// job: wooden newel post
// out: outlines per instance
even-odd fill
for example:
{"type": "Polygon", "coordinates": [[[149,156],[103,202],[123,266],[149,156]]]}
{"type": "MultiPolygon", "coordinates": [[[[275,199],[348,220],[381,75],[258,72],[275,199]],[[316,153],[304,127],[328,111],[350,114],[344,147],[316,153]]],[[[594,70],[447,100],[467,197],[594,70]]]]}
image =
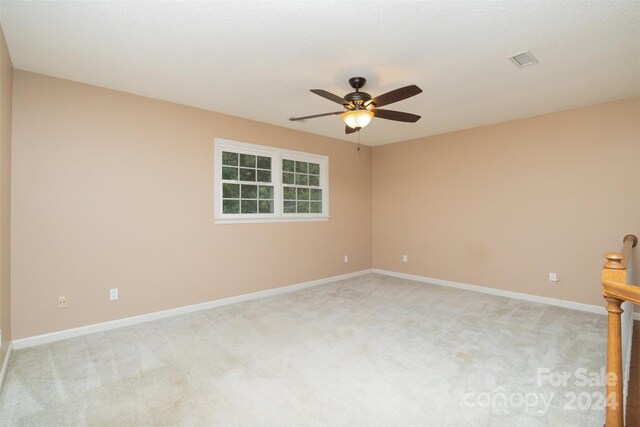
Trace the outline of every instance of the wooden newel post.
{"type": "Polygon", "coordinates": [[[613,298],[605,298],[608,302],[607,310],[608,312],[608,337],[607,360],[606,395],[606,427],[623,427],[624,412],[623,403],[623,393],[621,335],[621,314],[623,311],[620,307],[623,301],[613,298]]]}
{"type": "MultiPolygon", "coordinates": [[[[609,296],[604,292],[604,297],[607,301],[608,323],[607,366],[606,391],[606,427],[624,427],[624,409],[622,363],[621,318],[623,311],[621,307],[623,300],[609,296]]],[[[602,280],[626,283],[626,271],[621,261],[625,258],[620,253],[610,252],[605,254],[608,261],[603,267],[602,274],[602,280]]]]}

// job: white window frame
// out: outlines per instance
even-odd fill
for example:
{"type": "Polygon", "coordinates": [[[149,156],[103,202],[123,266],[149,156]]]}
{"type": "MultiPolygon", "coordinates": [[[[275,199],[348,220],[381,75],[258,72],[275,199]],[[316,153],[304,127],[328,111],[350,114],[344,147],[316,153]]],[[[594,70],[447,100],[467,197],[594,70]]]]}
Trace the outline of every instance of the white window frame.
{"type": "MultiPolygon", "coordinates": [[[[329,217],[329,160],[327,156],[247,143],[219,138],[214,138],[214,202],[215,224],[247,223],[288,222],[322,221],[327,221],[329,217]],[[224,214],[222,208],[222,183],[222,151],[226,151],[261,156],[266,156],[272,159],[271,164],[272,182],[263,184],[274,186],[274,213],[238,214],[224,214]],[[283,213],[282,159],[288,159],[316,163],[320,165],[320,187],[314,187],[322,190],[322,213],[283,213]]],[[[260,181],[254,183],[260,186],[260,181]]],[[[286,185],[297,186],[294,184],[284,184],[286,185]]]]}

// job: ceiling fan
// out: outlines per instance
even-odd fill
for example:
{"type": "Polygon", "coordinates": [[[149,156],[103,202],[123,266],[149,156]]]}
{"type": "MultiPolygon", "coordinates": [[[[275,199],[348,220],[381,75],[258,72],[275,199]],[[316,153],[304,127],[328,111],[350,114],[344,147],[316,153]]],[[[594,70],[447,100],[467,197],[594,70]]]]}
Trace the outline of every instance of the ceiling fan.
{"type": "Polygon", "coordinates": [[[416,95],[423,91],[416,85],[410,85],[394,90],[373,98],[367,92],[360,92],[360,89],[366,84],[366,79],[362,77],[353,77],[349,79],[349,84],[356,90],[344,96],[343,98],[321,89],[311,89],[310,91],[322,97],[342,105],[347,110],[300,117],[292,117],[288,120],[297,121],[333,115],[342,115],[342,119],[346,123],[345,134],[353,133],[368,125],[374,116],[383,119],[405,122],[415,122],[419,120],[421,116],[409,113],[390,110],[380,109],[379,107],[400,101],[416,95]]]}

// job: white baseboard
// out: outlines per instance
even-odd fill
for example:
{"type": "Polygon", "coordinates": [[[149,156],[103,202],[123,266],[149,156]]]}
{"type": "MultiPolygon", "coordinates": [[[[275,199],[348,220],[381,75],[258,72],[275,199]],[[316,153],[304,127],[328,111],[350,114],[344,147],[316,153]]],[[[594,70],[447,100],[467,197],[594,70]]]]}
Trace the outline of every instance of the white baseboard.
{"type": "Polygon", "coordinates": [[[10,342],[2,364],[2,367],[0,371],[0,394],[1,392],[3,387],[6,374],[13,346],[11,342],[10,342]]]}
{"type": "Polygon", "coordinates": [[[17,350],[66,339],[142,323],[222,306],[291,292],[335,281],[347,279],[371,273],[371,268],[359,271],[281,287],[210,301],[202,303],[135,316],[56,332],[13,340],[13,349],[17,350]]]}
{"type": "Polygon", "coordinates": [[[456,282],[445,280],[379,269],[374,268],[372,271],[374,273],[416,281],[436,285],[499,296],[539,303],[577,310],[605,315],[607,313],[605,308],[600,306],[580,303],[571,301],[522,293],[487,287],[456,282]]]}
{"type": "MultiPolygon", "coordinates": [[[[12,341],[12,349],[17,350],[66,339],[142,323],[230,304],[282,294],[335,281],[356,277],[370,273],[374,273],[442,286],[545,304],[600,314],[607,314],[604,307],[564,300],[498,289],[403,273],[374,268],[281,287],[206,302],[202,303],[115,320],[46,334],[19,339],[12,341]]],[[[634,313],[634,320],[640,320],[640,313],[634,313]]],[[[3,364],[3,374],[5,368],[3,364]]]]}

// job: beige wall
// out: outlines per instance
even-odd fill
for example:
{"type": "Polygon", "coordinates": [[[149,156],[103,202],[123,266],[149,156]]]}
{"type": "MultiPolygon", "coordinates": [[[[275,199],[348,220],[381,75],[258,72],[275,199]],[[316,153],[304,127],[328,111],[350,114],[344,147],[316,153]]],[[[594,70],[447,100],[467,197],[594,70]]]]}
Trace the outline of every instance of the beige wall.
{"type": "Polygon", "coordinates": [[[640,234],[640,97],[379,147],[373,150],[373,263],[376,268],[592,304],[602,305],[599,278],[603,252],[620,249],[622,238],[627,233],[640,234]],[[557,272],[560,280],[556,285],[548,282],[548,272],[557,272]],[[402,254],[409,255],[409,263],[402,264],[402,254]]]}
{"type": "Polygon", "coordinates": [[[359,156],[353,144],[183,106],[16,70],[14,75],[12,269],[13,279],[12,313],[14,339],[251,292],[371,268],[371,149],[365,148],[359,156]],[[330,159],[330,220],[326,222],[214,225],[213,215],[213,139],[217,137],[328,155],[330,159]],[[109,303],[108,288],[119,287],[120,300],[109,303]],[[68,309],[56,309],[57,295],[68,296],[68,309]],[[342,261],[345,254],[351,256],[348,265],[342,261]]]}
{"type": "Polygon", "coordinates": [[[640,234],[640,97],[368,149],[357,155],[353,144],[205,111],[21,71],[14,72],[12,231],[12,315],[14,339],[281,286],[372,267],[600,305],[599,275],[603,252],[619,248],[624,233],[640,234]],[[331,221],[310,223],[215,225],[213,221],[212,168],[213,138],[217,137],[329,155],[331,221]],[[57,295],[68,295],[69,307],[63,311],[56,308],[57,295]],[[119,287],[120,301],[108,302],[108,288],[119,287]],[[561,282],[552,286],[546,278],[550,271],[558,273],[561,282]],[[401,263],[402,254],[409,255],[409,264],[401,263]],[[350,264],[341,260],[348,253],[350,264]]]}
{"type": "Polygon", "coordinates": [[[11,154],[13,69],[3,32],[0,26],[0,329],[2,333],[2,341],[0,345],[0,365],[1,365],[11,339],[11,319],[10,250],[11,184],[11,154]]]}

